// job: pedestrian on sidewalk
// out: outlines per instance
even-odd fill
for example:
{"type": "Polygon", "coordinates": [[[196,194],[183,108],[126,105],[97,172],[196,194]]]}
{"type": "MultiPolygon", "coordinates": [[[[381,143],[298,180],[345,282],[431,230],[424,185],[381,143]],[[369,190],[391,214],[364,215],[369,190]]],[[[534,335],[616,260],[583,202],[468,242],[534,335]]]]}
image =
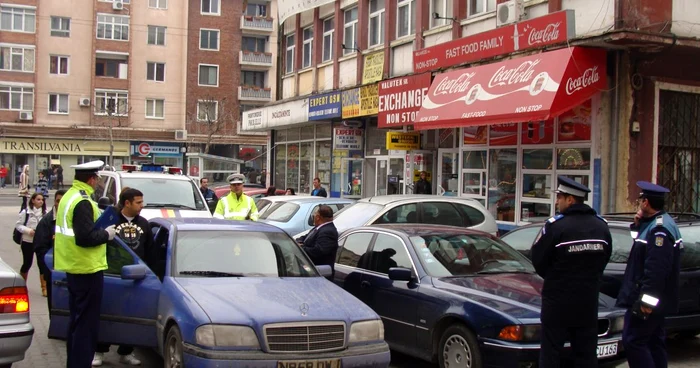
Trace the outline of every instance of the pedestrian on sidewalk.
{"type": "Polygon", "coordinates": [[[0,186],[1,188],[5,188],[6,183],[6,179],[8,171],[7,166],[6,168],[5,164],[1,164],[0,167],[0,186]]]}
{"type": "Polygon", "coordinates": [[[47,214],[42,217],[35,231],[34,240],[34,250],[41,275],[42,296],[47,297],[48,304],[49,318],[51,317],[51,273],[46,264],[44,259],[49,250],[53,248],[55,235],[56,211],[63,195],[65,194],[65,190],[60,190],[55,193],[54,206],[47,214]]]}
{"type": "Polygon", "coordinates": [[[24,165],[22,169],[21,173],[19,177],[19,189],[18,196],[22,198],[22,201],[20,211],[24,210],[27,206],[27,201],[30,196],[29,189],[30,189],[29,178],[29,165],[24,165]]]}
{"type": "Polygon", "coordinates": [[[23,263],[20,270],[20,274],[26,282],[29,271],[33,263],[34,253],[34,241],[35,231],[41,219],[46,214],[46,209],[43,194],[36,192],[31,197],[28,206],[19,213],[19,218],[16,224],[16,229],[22,234],[21,249],[23,257],[23,263]]]}
{"type": "Polygon", "coordinates": [[[36,183],[35,184],[35,192],[40,193],[45,197],[47,197],[49,193],[49,185],[45,175],[43,171],[39,171],[38,174],[38,179],[36,183]]]}
{"type": "Polygon", "coordinates": [[[64,185],[63,182],[63,169],[61,165],[58,165],[55,170],[56,174],[56,189],[62,189],[64,185]]]}

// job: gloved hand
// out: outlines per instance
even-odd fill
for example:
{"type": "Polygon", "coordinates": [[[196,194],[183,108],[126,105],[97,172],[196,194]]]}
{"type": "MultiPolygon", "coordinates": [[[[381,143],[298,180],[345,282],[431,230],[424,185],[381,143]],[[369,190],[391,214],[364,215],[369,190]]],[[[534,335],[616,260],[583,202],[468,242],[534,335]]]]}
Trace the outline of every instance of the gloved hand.
{"type": "Polygon", "coordinates": [[[649,308],[645,306],[642,302],[638,300],[633,305],[631,309],[633,315],[643,320],[647,320],[648,319],[650,314],[649,312],[649,308]]]}
{"type": "Polygon", "coordinates": [[[113,240],[116,234],[115,225],[112,225],[104,229],[108,232],[108,239],[109,241],[113,240]]]}

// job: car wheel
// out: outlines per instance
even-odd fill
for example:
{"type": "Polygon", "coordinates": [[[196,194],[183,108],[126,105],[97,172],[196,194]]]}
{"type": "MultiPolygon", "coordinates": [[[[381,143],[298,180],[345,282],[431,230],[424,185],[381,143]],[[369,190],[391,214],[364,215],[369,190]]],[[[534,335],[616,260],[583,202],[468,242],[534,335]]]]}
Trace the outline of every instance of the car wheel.
{"type": "Polygon", "coordinates": [[[182,348],[182,339],[181,334],[177,326],[172,326],[168,331],[167,336],[165,341],[164,356],[164,368],[180,368],[184,367],[182,348]]]}
{"type": "Polygon", "coordinates": [[[474,334],[462,325],[455,325],[446,329],[442,336],[440,341],[438,354],[439,364],[441,368],[481,368],[481,354],[478,347],[478,343],[474,334]]]}

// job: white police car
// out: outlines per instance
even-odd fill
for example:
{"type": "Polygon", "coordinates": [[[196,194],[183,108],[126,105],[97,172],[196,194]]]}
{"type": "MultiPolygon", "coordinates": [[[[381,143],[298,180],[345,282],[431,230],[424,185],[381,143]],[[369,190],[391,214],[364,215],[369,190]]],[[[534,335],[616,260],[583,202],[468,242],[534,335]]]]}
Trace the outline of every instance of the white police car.
{"type": "Polygon", "coordinates": [[[111,203],[117,204],[119,196],[123,188],[127,187],[140,190],[144,195],[144,207],[140,214],[147,219],[159,217],[168,218],[211,218],[212,216],[204,198],[194,180],[188,176],[182,174],[181,168],[147,164],[141,165],[130,165],[124,164],[119,171],[103,170],[99,172],[100,179],[92,199],[98,201],[105,196],[111,203]]]}

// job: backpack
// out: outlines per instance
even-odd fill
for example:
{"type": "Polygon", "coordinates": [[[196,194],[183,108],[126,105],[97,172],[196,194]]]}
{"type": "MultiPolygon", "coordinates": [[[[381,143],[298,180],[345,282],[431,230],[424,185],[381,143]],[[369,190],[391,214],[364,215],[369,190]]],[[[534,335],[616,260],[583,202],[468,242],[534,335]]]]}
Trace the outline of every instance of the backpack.
{"type": "MultiPolygon", "coordinates": [[[[13,232],[13,240],[16,244],[21,245],[22,237],[22,233],[15,228],[13,232]]],[[[24,227],[27,224],[29,215],[28,212],[25,214],[24,227]]]]}

